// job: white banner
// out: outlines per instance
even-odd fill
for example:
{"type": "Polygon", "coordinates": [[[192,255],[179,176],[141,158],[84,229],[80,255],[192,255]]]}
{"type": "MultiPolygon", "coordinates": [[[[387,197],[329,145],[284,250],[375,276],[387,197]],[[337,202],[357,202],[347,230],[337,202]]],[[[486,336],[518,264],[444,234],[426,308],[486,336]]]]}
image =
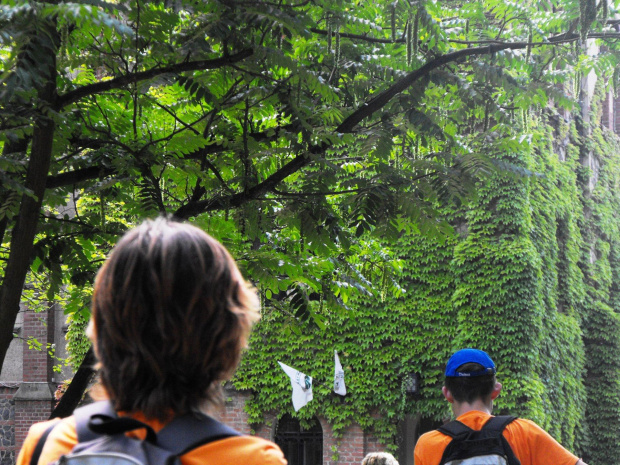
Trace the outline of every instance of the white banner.
{"type": "Polygon", "coordinates": [[[334,392],[342,396],[346,396],[346,389],[344,377],[344,371],[340,362],[337,351],[335,350],[335,362],[334,385],[334,392]]]}
{"type": "Polygon", "coordinates": [[[278,362],[281,367],[285,372],[289,376],[293,390],[292,395],[292,401],[295,411],[297,411],[306,405],[310,401],[313,399],[312,388],[312,377],[308,376],[293,368],[280,362],[278,362]]]}

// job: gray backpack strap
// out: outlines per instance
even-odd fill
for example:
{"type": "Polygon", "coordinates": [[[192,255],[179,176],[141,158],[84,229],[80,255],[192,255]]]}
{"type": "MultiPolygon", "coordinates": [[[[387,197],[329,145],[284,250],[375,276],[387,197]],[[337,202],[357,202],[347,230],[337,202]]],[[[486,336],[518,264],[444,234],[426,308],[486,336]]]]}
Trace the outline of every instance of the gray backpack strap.
{"type": "MultiPolygon", "coordinates": [[[[157,446],[179,456],[195,448],[213,441],[233,436],[241,436],[239,432],[216,420],[204,414],[196,413],[176,417],[161,430],[156,436],[157,446]]],[[[78,442],[82,443],[93,440],[106,434],[111,434],[143,427],[149,427],[140,422],[130,419],[119,419],[110,402],[104,401],[87,405],[78,409],[74,412],[78,442]],[[125,425],[122,420],[134,421],[136,425],[125,425]],[[89,422],[91,427],[95,428],[99,433],[92,431],[89,426],[89,422]]]]}
{"type": "Polygon", "coordinates": [[[73,414],[76,422],[76,431],[78,439],[78,442],[83,443],[100,437],[100,435],[90,430],[89,425],[89,421],[93,415],[104,415],[110,417],[118,417],[110,401],[100,401],[76,409],[73,414]]]}
{"type": "Polygon", "coordinates": [[[178,456],[180,456],[200,446],[216,440],[222,439],[233,436],[241,436],[241,433],[214,419],[206,415],[198,413],[177,416],[161,430],[157,435],[157,445],[162,448],[173,453],[178,456]]]}

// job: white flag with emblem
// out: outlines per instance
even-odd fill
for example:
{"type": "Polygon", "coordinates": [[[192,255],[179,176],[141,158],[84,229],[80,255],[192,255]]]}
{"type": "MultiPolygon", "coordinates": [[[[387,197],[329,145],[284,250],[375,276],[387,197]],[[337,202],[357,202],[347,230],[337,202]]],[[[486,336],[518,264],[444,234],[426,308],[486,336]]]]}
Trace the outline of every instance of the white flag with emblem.
{"type": "Polygon", "coordinates": [[[342,396],[346,396],[346,389],[344,377],[344,371],[340,362],[337,351],[335,350],[335,362],[334,385],[334,392],[342,396]]]}
{"type": "Polygon", "coordinates": [[[289,376],[293,390],[292,396],[292,400],[295,411],[297,411],[306,405],[310,401],[313,399],[312,388],[312,377],[308,376],[293,368],[280,362],[278,362],[281,367],[285,372],[289,376]]]}

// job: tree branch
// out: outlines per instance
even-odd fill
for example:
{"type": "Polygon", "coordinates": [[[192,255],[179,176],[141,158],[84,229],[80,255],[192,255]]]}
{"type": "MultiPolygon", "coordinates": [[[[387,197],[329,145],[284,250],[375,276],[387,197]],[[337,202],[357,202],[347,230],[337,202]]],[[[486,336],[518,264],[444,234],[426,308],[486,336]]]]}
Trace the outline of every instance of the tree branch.
{"type": "MultiPolygon", "coordinates": [[[[113,175],[117,173],[115,169],[101,165],[97,165],[66,172],[47,177],[46,189],[51,189],[76,184],[90,180],[113,175]]],[[[258,142],[277,140],[280,131],[295,131],[299,129],[300,123],[290,123],[285,125],[276,127],[260,132],[251,133],[248,135],[258,142]],[[273,131],[273,135],[269,135],[269,131],[273,131]]],[[[204,147],[182,157],[187,160],[194,159],[202,160],[206,156],[220,152],[228,149],[224,144],[216,143],[204,147]]],[[[82,147],[93,148],[100,148],[107,144],[118,145],[117,141],[111,140],[103,141],[95,139],[85,139],[72,142],[82,144],[82,147]]],[[[214,165],[209,166],[220,182],[224,184],[223,180],[214,169],[214,165]]],[[[229,142],[233,142],[232,138],[229,142]]]]}
{"type": "Polygon", "coordinates": [[[328,146],[314,146],[308,155],[308,153],[300,154],[262,182],[254,186],[246,191],[226,196],[222,196],[195,202],[189,202],[181,207],[173,214],[175,218],[186,219],[210,211],[222,210],[228,208],[236,208],[252,200],[256,200],[262,195],[274,189],[277,184],[284,180],[288,176],[296,172],[311,162],[313,158],[311,154],[323,153],[328,146]]]}
{"type": "MultiPolygon", "coordinates": [[[[549,38],[548,42],[531,43],[527,42],[493,42],[486,46],[463,49],[439,56],[412,72],[378,95],[367,102],[360,108],[347,117],[335,130],[340,133],[349,133],[360,122],[387,104],[392,98],[412,85],[419,79],[434,70],[448,63],[470,56],[492,54],[502,50],[511,49],[521,49],[531,46],[547,46],[576,40],[579,36],[573,33],[565,33],[549,38]]],[[[620,33],[590,33],[587,38],[602,38],[606,39],[615,38],[620,39],[620,33]]]]}
{"type": "MultiPolygon", "coordinates": [[[[335,130],[339,133],[349,133],[360,122],[384,106],[395,96],[414,84],[417,80],[443,65],[470,56],[485,55],[508,49],[521,49],[531,46],[556,45],[563,42],[570,42],[579,37],[575,33],[565,33],[551,38],[546,42],[531,43],[527,42],[514,42],[510,43],[491,41],[488,45],[460,50],[439,56],[409,74],[386,90],[367,102],[343,121],[335,130]]],[[[174,215],[179,218],[185,219],[207,211],[213,211],[225,208],[237,207],[250,200],[258,198],[265,193],[274,189],[277,184],[294,172],[310,163],[311,158],[305,155],[300,155],[262,182],[244,192],[198,201],[191,201],[179,208],[174,215]]],[[[87,86],[65,94],[60,100],[65,105],[86,95],[119,87],[135,80],[145,79],[169,72],[178,72],[193,69],[207,69],[204,61],[186,63],[164,68],[155,69],[87,86]],[[202,63],[202,67],[195,67],[197,63],[202,63]],[[96,87],[104,84],[107,87],[96,87]]],[[[47,187],[57,187],[94,178],[100,175],[101,169],[97,167],[91,167],[49,178],[47,187]]],[[[211,67],[218,67],[244,58],[252,54],[251,49],[229,57],[209,61],[211,67]]],[[[216,144],[199,150],[192,158],[201,157],[208,153],[214,153],[222,149],[216,144]]],[[[590,38],[620,38],[619,33],[594,33],[589,35],[590,38]]],[[[324,152],[325,147],[319,149],[315,148],[312,153],[324,152]]],[[[353,37],[368,40],[367,36],[350,35],[353,37]]],[[[319,33],[324,32],[313,28],[312,32],[319,33]]]]}
{"type": "Polygon", "coordinates": [[[93,166],[85,168],[79,169],[72,171],[61,173],[57,175],[48,177],[46,183],[46,189],[51,189],[64,186],[72,185],[89,180],[112,175],[116,173],[116,170],[112,168],[108,168],[101,166],[93,166]]]}
{"type": "Polygon", "coordinates": [[[386,105],[392,98],[412,85],[419,79],[434,70],[446,64],[469,56],[490,54],[507,49],[518,49],[525,48],[528,44],[524,42],[513,43],[493,44],[484,47],[468,48],[441,55],[423,65],[423,66],[412,72],[378,95],[365,103],[350,115],[336,128],[336,132],[341,133],[350,133],[358,123],[386,105]]]}
{"type": "Polygon", "coordinates": [[[70,104],[86,96],[124,87],[128,84],[150,79],[163,74],[200,70],[213,69],[219,68],[242,60],[252,55],[253,49],[247,49],[238,53],[211,60],[203,60],[180,63],[165,67],[159,68],[154,68],[144,71],[125,75],[109,80],[83,86],[58,97],[58,109],[70,104]]]}
{"type": "Polygon", "coordinates": [[[200,135],[200,132],[196,130],[196,129],[192,127],[192,124],[196,124],[197,123],[193,123],[189,124],[180,119],[175,113],[164,105],[161,104],[154,99],[150,99],[154,104],[162,109],[170,115],[178,122],[182,125],[187,129],[191,131],[196,135],[200,135]]]}
{"type": "MultiPolygon", "coordinates": [[[[391,44],[403,44],[406,40],[404,35],[394,40],[383,38],[379,38],[366,35],[341,32],[338,34],[344,38],[359,40],[370,43],[391,44]]],[[[572,33],[563,33],[551,38],[547,41],[535,42],[530,43],[524,42],[514,42],[511,44],[521,44],[533,46],[552,45],[562,42],[570,42],[579,39],[578,34],[572,33]]],[[[451,43],[468,45],[499,44],[507,44],[507,42],[496,39],[475,40],[450,39],[446,40],[451,43]]],[[[601,32],[599,33],[589,33],[587,38],[614,39],[620,39],[620,33],[616,32],[601,32]]],[[[327,36],[329,31],[311,27],[310,31],[316,34],[327,36]]],[[[608,24],[613,25],[620,24],[620,20],[608,21],[608,24]]]]}
{"type": "Polygon", "coordinates": [[[64,418],[70,416],[79,404],[87,387],[95,372],[94,366],[96,361],[92,345],[87,352],[79,368],[75,374],[66,391],[48,419],[59,418],[64,418]]]}
{"type": "MultiPolygon", "coordinates": [[[[406,38],[402,37],[395,40],[371,37],[367,35],[356,34],[340,32],[340,36],[346,38],[361,40],[371,43],[380,43],[384,44],[397,43],[404,43],[406,38]]],[[[325,35],[325,37],[328,33],[328,31],[315,28],[311,28],[310,31],[316,34],[325,35]]]]}
{"type": "Polygon", "coordinates": [[[364,188],[352,189],[341,191],[335,191],[313,192],[309,192],[305,193],[301,192],[293,192],[281,191],[274,188],[272,191],[276,194],[285,198],[293,198],[316,197],[321,197],[341,195],[363,192],[371,190],[374,186],[364,188]]]}

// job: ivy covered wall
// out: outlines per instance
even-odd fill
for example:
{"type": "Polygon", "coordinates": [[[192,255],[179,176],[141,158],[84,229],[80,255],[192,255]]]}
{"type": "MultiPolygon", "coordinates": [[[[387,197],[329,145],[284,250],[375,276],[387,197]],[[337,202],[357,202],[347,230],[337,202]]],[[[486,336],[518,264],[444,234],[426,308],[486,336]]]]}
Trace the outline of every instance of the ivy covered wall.
{"type": "Polygon", "coordinates": [[[599,91],[588,123],[566,120],[551,107],[525,114],[520,134],[493,134],[505,138],[506,151],[497,158],[536,174],[522,178],[510,172],[499,172],[479,185],[478,198],[464,209],[444,212],[457,232],[443,243],[412,232],[389,246],[404,262],[400,285],[407,291],[399,297],[375,295],[349,302],[349,313],[322,309],[328,322],[325,329],[309,326],[298,333],[277,310],[266,308],[235,381],[236,388],[253,390],[248,407],[251,421],[261,423],[265,412],[290,413],[303,420],[318,414],[328,419],[337,434],[354,421],[369,430],[390,448],[396,449],[398,423],[408,412],[439,420],[450,414],[440,391],[445,363],[451,352],[466,345],[486,349],[496,361],[503,391],[496,403],[496,412],[514,414],[532,419],[591,465],[613,465],[620,456],[620,146],[616,135],[600,128],[596,102],[604,92],[599,91]],[[280,360],[314,377],[314,400],[294,415],[291,404],[289,380],[276,364],[280,360]],[[333,349],[338,350],[345,372],[348,394],[344,400],[332,393],[333,349]],[[405,396],[403,379],[410,371],[421,374],[421,394],[415,398],[405,396]],[[593,159],[596,170],[586,167],[593,159]]]}

